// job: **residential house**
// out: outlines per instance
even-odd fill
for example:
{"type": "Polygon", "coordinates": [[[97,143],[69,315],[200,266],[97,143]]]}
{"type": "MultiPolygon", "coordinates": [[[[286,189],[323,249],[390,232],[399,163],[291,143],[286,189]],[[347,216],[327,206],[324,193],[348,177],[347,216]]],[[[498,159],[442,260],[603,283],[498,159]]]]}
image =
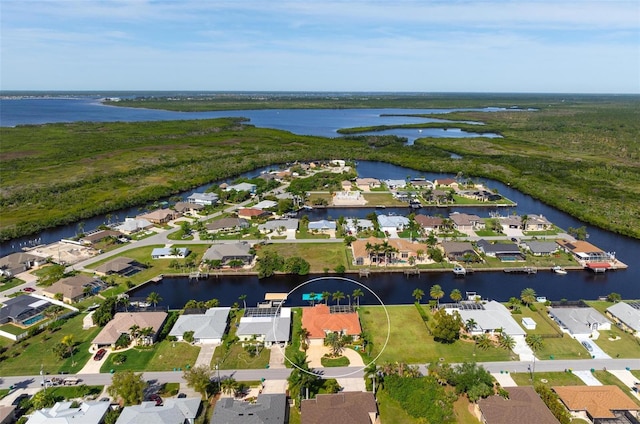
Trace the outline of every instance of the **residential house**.
{"type": "Polygon", "coordinates": [[[426,259],[427,248],[426,244],[408,241],[410,240],[396,238],[383,240],[375,237],[371,237],[367,239],[359,239],[351,243],[354,265],[370,265],[384,263],[390,264],[399,263],[405,265],[413,257],[418,264],[426,259]],[[385,244],[394,250],[393,251],[385,252],[380,249],[385,244]]]}
{"type": "Polygon", "coordinates": [[[378,221],[379,225],[381,231],[391,233],[395,233],[404,230],[409,224],[409,219],[403,216],[391,215],[381,215],[383,214],[377,216],[378,221]]]}
{"type": "Polygon", "coordinates": [[[277,208],[278,204],[278,202],[270,200],[262,200],[253,206],[254,210],[255,209],[267,210],[277,208]]]}
{"type": "Polygon", "coordinates": [[[345,229],[349,234],[355,235],[359,232],[373,229],[374,225],[372,221],[367,219],[347,218],[345,221],[345,229]]]}
{"type": "Polygon", "coordinates": [[[498,242],[492,243],[484,239],[480,239],[476,244],[479,251],[490,257],[498,258],[502,261],[523,261],[527,258],[520,252],[519,248],[516,244],[508,242],[498,242]]]}
{"type": "Polygon", "coordinates": [[[473,189],[471,190],[461,190],[457,192],[459,196],[467,198],[484,202],[493,201],[499,201],[503,197],[490,191],[485,189],[473,189]]]}
{"type": "Polygon", "coordinates": [[[258,230],[263,234],[269,234],[275,232],[279,235],[282,233],[286,234],[288,239],[289,238],[295,239],[295,235],[299,225],[299,220],[295,218],[291,218],[287,219],[280,219],[267,221],[266,223],[258,225],[258,230]]]}
{"type": "Polygon", "coordinates": [[[202,314],[181,314],[168,334],[175,337],[180,341],[183,341],[184,332],[193,331],[194,342],[200,344],[220,344],[224,335],[228,328],[230,307],[218,307],[208,309],[202,314]]]}
{"type": "Polygon", "coordinates": [[[341,187],[342,191],[346,191],[347,192],[351,191],[352,187],[352,182],[348,180],[345,180],[341,182],[341,187]]]}
{"type": "Polygon", "coordinates": [[[217,204],[219,200],[219,196],[215,193],[209,192],[203,193],[193,193],[185,200],[189,203],[196,204],[203,206],[211,206],[217,204]]]}
{"type": "Polygon", "coordinates": [[[591,307],[553,307],[548,309],[549,316],[557,322],[561,329],[569,334],[573,337],[580,336],[590,336],[597,333],[600,330],[610,330],[611,326],[611,322],[598,311],[591,307]]]}
{"type": "Polygon", "coordinates": [[[220,398],[216,403],[211,422],[213,424],[285,424],[289,422],[289,406],[285,394],[259,394],[253,403],[228,397],[220,398]]]}
{"type": "Polygon", "coordinates": [[[187,214],[196,214],[201,211],[206,207],[201,204],[185,202],[178,202],[172,207],[175,211],[182,215],[187,214]]]}
{"type": "Polygon", "coordinates": [[[474,302],[462,302],[442,305],[448,314],[453,314],[455,310],[459,313],[464,323],[472,319],[477,324],[469,331],[473,335],[504,333],[516,338],[521,338],[523,342],[526,335],[525,330],[517,323],[508,309],[500,303],[492,300],[487,302],[478,303],[474,302]]]}
{"type": "Polygon", "coordinates": [[[146,401],[138,405],[124,407],[116,423],[117,424],[140,424],[144,423],[165,424],[194,424],[197,416],[200,409],[201,401],[199,397],[185,398],[165,398],[162,405],[158,406],[155,401],[146,401]]]}
{"type": "Polygon", "coordinates": [[[225,191],[246,191],[252,194],[256,192],[257,187],[255,184],[243,182],[235,185],[230,185],[225,188],[225,191]]]}
{"type": "Polygon", "coordinates": [[[562,250],[573,255],[578,261],[591,262],[606,261],[610,259],[608,254],[597,247],[585,241],[579,240],[572,241],[563,239],[558,239],[556,242],[562,250]]]}
{"type": "Polygon", "coordinates": [[[250,223],[246,219],[234,217],[228,217],[213,221],[209,223],[205,226],[208,231],[212,233],[219,233],[236,232],[250,227],[250,223]]]}
{"type": "Polygon", "coordinates": [[[623,330],[632,332],[636,337],[640,337],[640,302],[633,302],[629,303],[623,302],[618,302],[607,308],[606,311],[607,315],[611,317],[623,330]]]}
{"type": "Polygon", "coordinates": [[[291,337],[291,308],[271,308],[246,308],[243,316],[236,331],[237,336],[241,342],[254,341],[262,343],[266,346],[270,346],[274,344],[279,344],[286,347],[291,337]]]}
{"type": "Polygon", "coordinates": [[[257,219],[262,217],[266,217],[272,215],[272,213],[268,211],[262,209],[252,208],[240,208],[238,211],[238,217],[250,219],[257,219]]]}
{"type": "Polygon", "coordinates": [[[213,244],[204,254],[202,260],[203,262],[209,260],[219,260],[223,266],[229,265],[230,261],[241,261],[243,265],[250,265],[252,262],[255,256],[250,245],[246,242],[236,242],[229,244],[213,244]]]}
{"type": "Polygon", "coordinates": [[[301,424],[323,424],[327,423],[342,424],[374,424],[379,423],[378,409],[374,395],[370,392],[341,392],[333,394],[319,394],[313,399],[306,399],[301,402],[301,424]]]}
{"type": "Polygon", "coordinates": [[[27,271],[32,268],[46,263],[46,259],[44,258],[27,253],[21,252],[16,252],[0,258],[0,275],[11,277],[23,272],[27,271]]]}
{"type": "Polygon", "coordinates": [[[542,215],[530,214],[532,215],[527,215],[527,219],[523,226],[523,231],[544,231],[549,230],[553,228],[553,224],[546,218],[542,215]]]}
{"type": "Polygon", "coordinates": [[[91,401],[84,401],[78,406],[73,405],[75,402],[68,401],[64,402],[56,402],[54,406],[50,408],[45,408],[34,411],[28,419],[27,424],[70,424],[74,423],[83,424],[102,424],[105,416],[110,407],[109,402],[91,401]]]}
{"type": "Polygon", "coordinates": [[[133,218],[127,217],[123,223],[115,227],[116,230],[124,234],[129,235],[153,227],[153,223],[147,219],[139,218],[133,218]]]}
{"type": "Polygon", "coordinates": [[[440,217],[428,216],[421,214],[417,214],[414,219],[417,224],[421,226],[422,230],[426,232],[431,232],[438,231],[443,228],[443,223],[444,219],[440,217]]]}
{"type": "Polygon", "coordinates": [[[383,181],[389,190],[392,190],[401,189],[405,188],[407,184],[406,180],[392,179],[388,179],[383,181]]]}
{"type": "Polygon", "coordinates": [[[503,217],[499,217],[498,219],[504,230],[511,229],[521,229],[522,223],[521,217],[517,215],[508,215],[510,216],[503,217]]]}
{"type": "Polygon", "coordinates": [[[548,241],[543,241],[527,240],[522,242],[526,249],[530,251],[532,255],[537,256],[549,256],[556,252],[560,248],[556,242],[548,241]]]}
{"type": "Polygon", "coordinates": [[[499,395],[495,395],[478,400],[477,405],[481,415],[480,421],[484,424],[559,424],[559,422],[532,387],[527,386],[523,387],[510,387],[504,388],[508,393],[508,397],[503,397],[499,395]]]}
{"type": "Polygon", "coordinates": [[[26,327],[36,322],[39,316],[43,318],[42,313],[53,304],[49,301],[33,295],[22,295],[2,301],[3,305],[0,309],[0,325],[8,323],[26,327]]]}
{"type": "Polygon", "coordinates": [[[117,257],[95,268],[95,272],[100,275],[105,275],[117,274],[121,276],[129,276],[134,274],[140,271],[142,267],[136,260],[126,257],[117,257]]]}
{"type": "Polygon", "coordinates": [[[120,312],[115,314],[112,320],[108,322],[96,337],[92,340],[92,348],[97,349],[107,347],[114,347],[117,340],[123,334],[130,334],[131,329],[134,325],[141,329],[151,327],[153,332],[148,336],[146,336],[140,340],[142,344],[146,345],[153,344],[167,317],[167,312],[120,312]]]}
{"type": "Polygon", "coordinates": [[[485,225],[483,220],[478,215],[454,212],[449,215],[455,229],[462,232],[483,229],[485,225]]]}
{"type": "Polygon", "coordinates": [[[332,307],[323,304],[319,304],[312,307],[308,307],[302,308],[302,326],[309,331],[309,340],[311,345],[323,345],[325,336],[330,333],[336,333],[343,337],[345,335],[352,336],[357,340],[362,332],[358,314],[350,310],[347,312],[341,312],[340,308],[332,307]]]}
{"type": "Polygon", "coordinates": [[[163,225],[181,216],[177,212],[170,209],[158,209],[151,212],[137,216],[141,219],[145,219],[150,222],[157,225],[163,225]]]}
{"type": "Polygon", "coordinates": [[[312,232],[327,233],[334,232],[336,229],[336,221],[320,220],[318,221],[310,221],[308,224],[308,230],[312,232]]]}
{"type": "Polygon", "coordinates": [[[412,179],[411,178],[410,183],[413,187],[421,189],[431,189],[435,188],[435,186],[434,182],[424,179],[412,179]]]}
{"type": "Polygon", "coordinates": [[[367,191],[381,187],[381,181],[375,178],[357,178],[355,182],[356,185],[358,189],[366,192],[367,191]]]}
{"type": "Polygon", "coordinates": [[[62,294],[62,300],[67,303],[73,303],[81,300],[86,297],[96,294],[106,286],[100,279],[85,275],[79,274],[74,276],[61,279],[50,286],[43,289],[43,294],[53,299],[58,294],[62,294]]]}
{"type": "Polygon", "coordinates": [[[459,184],[455,179],[449,178],[441,178],[434,180],[434,184],[438,187],[444,187],[451,188],[455,190],[459,189],[459,184]]]}
{"type": "Polygon", "coordinates": [[[470,242],[464,242],[444,241],[440,243],[443,248],[445,254],[449,261],[475,261],[479,258],[473,246],[470,242]]]}
{"type": "Polygon", "coordinates": [[[637,423],[638,416],[639,406],[617,386],[611,385],[603,385],[601,386],[554,386],[552,388],[557,394],[562,402],[572,414],[575,417],[586,419],[590,422],[594,422],[598,424],[628,424],[637,423]]]}
{"type": "Polygon", "coordinates": [[[107,238],[111,237],[117,239],[123,236],[123,233],[113,230],[100,230],[85,235],[85,236],[80,239],[80,242],[85,245],[93,245],[98,243],[102,241],[107,238]]]}
{"type": "Polygon", "coordinates": [[[435,202],[439,204],[444,203],[448,201],[449,194],[446,192],[442,190],[436,189],[434,189],[429,192],[425,193],[424,197],[427,201],[431,202],[435,202]]]}
{"type": "Polygon", "coordinates": [[[189,255],[190,251],[187,247],[179,247],[175,248],[171,247],[165,247],[163,248],[153,248],[151,255],[152,259],[174,259],[185,258],[189,255]]]}

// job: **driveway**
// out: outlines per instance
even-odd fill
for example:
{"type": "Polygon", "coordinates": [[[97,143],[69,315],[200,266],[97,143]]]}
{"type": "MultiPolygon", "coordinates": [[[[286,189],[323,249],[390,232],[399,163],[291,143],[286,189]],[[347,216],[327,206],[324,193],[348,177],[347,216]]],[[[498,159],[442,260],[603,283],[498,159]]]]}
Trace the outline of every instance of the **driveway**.
{"type": "Polygon", "coordinates": [[[629,389],[630,392],[638,399],[640,399],[640,394],[637,392],[632,390],[633,386],[638,387],[638,390],[640,390],[640,379],[636,378],[630,371],[626,370],[607,370],[625,384],[629,389]]]}
{"type": "MultiPolygon", "coordinates": [[[[83,368],[76,374],[99,374],[101,366],[104,364],[107,358],[111,353],[111,349],[106,349],[106,352],[102,359],[98,361],[93,359],[93,355],[97,352],[91,352],[92,356],[90,358],[83,368]]],[[[120,352],[125,350],[121,350],[120,352]]]]}
{"type": "Polygon", "coordinates": [[[593,340],[586,336],[577,335],[575,338],[581,343],[584,342],[588,343],[592,347],[592,351],[588,351],[585,347],[585,351],[589,354],[595,359],[610,359],[611,357],[604,352],[593,340]]]}
{"type": "Polygon", "coordinates": [[[587,386],[602,386],[603,384],[597,379],[596,379],[590,371],[573,371],[573,374],[580,378],[587,386]]]}
{"type": "Polygon", "coordinates": [[[277,345],[274,345],[269,348],[270,352],[269,367],[272,368],[285,368],[285,363],[284,352],[283,354],[284,349],[277,345]]]}
{"type": "Polygon", "coordinates": [[[496,380],[502,387],[516,387],[517,385],[509,373],[492,373],[492,375],[496,380]]]}
{"type": "Polygon", "coordinates": [[[205,365],[208,367],[210,367],[215,350],[218,344],[201,344],[199,353],[194,366],[205,365]]]}
{"type": "MultiPolygon", "coordinates": [[[[331,351],[330,347],[326,346],[310,346],[307,352],[307,356],[309,361],[309,366],[312,368],[324,368],[321,363],[321,358],[326,354],[330,353],[331,351]]],[[[351,349],[343,349],[343,355],[349,359],[350,363],[349,367],[364,367],[364,363],[360,355],[355,351],[351,349]]]]}

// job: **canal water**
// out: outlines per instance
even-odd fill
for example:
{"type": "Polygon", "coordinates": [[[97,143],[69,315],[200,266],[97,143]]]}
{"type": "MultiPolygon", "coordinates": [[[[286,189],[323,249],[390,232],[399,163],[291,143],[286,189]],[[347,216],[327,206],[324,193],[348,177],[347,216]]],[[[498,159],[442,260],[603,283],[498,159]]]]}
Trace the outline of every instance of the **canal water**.
{"type": "MultiPolygon", "coordinates": [[[[447,294],[454,288],[464,291],[477,291],[481,296],[502,300],[518,295],[523,288],[532,287],[539,294],[551,299],[592,299],[615,291],[625,298],[640,299],[640,268],[636,265],[640,252],[640,240],[632,239],[587,225],[590,242],[609,252],[615,252],[617,257],[631,267],[627,270],[596,275],[586,271],[571,272],[564,277],[542,271],[535,275],[511,275],[498,272],[478,273],[462,278],[455,278],[452,273],[423,274],[419,277],[405,277],[401,274],[382,274],[359,280],[377,293],[388,303],[410,303],[412,290],[420,286],[426,293],[431,285],[440,284],[447,294]]],[[[387,109],[363,110],[286,110],[193,113],[173,112],[103,106],[95,99],[34,99],[10,100],[2,99],[0,109],[2,126],[74,121],[128,121],[208,118],[222,116],[248,116],[254,125],[288,130],[300,134],[335,136],[337,128],[396,123],[426,122],[421,118],[395,117],[380,117],[383,113],[443,113],[450,110],[409,110],[387,109]]],[[[240,294],[247,294],[247,301],[252,304],[263,299],[265,292],[288,291],[304,279],[290,276],[284,277],[280,276],[262,280],[252,277],[228,277],[190,282],[186,279],[165,278],[162,283],[146,286],[136,291],[135,296],[145,296],[151,291],[158,291],[170,307],[179,307],[190,299],[205,300],[216,297],[224,304],[232,304],[240,294]]],[[[446,214],[456,210],[488,217],[490,213],[542,214],[561,228],[578,227],[586,224],[500,182],[473,178],[484,183],[518,204],[513,208],[426,208],[420,211],[427,214],[446,214]]],[[[451,175],[421,172],[407,168],[378,162],[360,162],[357,167],[359,176],[383,179],[404,179],[408,177],[443,178],[451,175]]],[[[46,244],[74,236],[78,228],[76,223],[48,230],[35,236],[12,240],[0,244],[0,257],[33,244],[46,244]]],[[[305,212],[313,219],[345,217],[364,217],[374,209],[362,208],[326,208],[305,212]]],[[[84,230],[88,231],[108,222],[139,214],[142,208],[130,208],[84,220],[84,230]]],[[[376,211],[404,215],[410,211],[406,208],[389,208],[376,211]]],[[[209,188],[210,184],[180,194],[184,198],[195,192],[209,188]]],[[[366,295],[360,302],[371,303],[374,295],[366,295]]],[[[251,177],[270,167],[253,171],[243,176],[251,177]]],[[[341,287],[341,282],[335,280],[334,287],[341,287]]],[[[318,288],[315,292],[336,290],[318,288]]]]}

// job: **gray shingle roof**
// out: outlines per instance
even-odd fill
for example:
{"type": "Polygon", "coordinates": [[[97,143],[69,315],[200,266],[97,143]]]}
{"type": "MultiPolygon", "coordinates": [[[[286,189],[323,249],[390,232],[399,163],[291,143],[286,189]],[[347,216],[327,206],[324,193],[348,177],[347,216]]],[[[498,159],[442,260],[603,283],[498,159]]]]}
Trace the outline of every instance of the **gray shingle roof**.
{"type": "Polygon", "coordinates": [[[236,334],[240,336],[265,335],[265,341],[270,342],[282,342],[289,341],[291,330],[291,323],[290,308],[281,308],[282,316],[276,317],[242,317],[238,328],[236,334]],[[274,333],[274,326],[275,328],[275,336],[274,333]]]}
{"type": "Polygon", "coordinates": [[[222,398],[217,401],[211,423],[234,424],[284,424],[286,413],[286,396],[283,394],[259,394],[255,403],[251,403],[230,398],[222,398]]]}
{"type": "Polygon", "coordinates": [[[228,318],[230,311],[229,307],[209,308],[204,314],[182,315],[180,316],[170,331],[169,335],[178,337],[182,336],[187,331],[194,331],[194,339],[221,339],[227,327],[228,318]]]}
{"type": "Polygon", "coordinates": [[[183,424],[186,419],[193,420],[197,415],[201,401],[199,398],[170,398],[164,400],[163,406],[156,406],[156,402],[143,402],[139,405],[125,407],[115,424],[183,424]]]}
{"type": "Polygon", "coordinates": [[[599,324],[610,323],[603,315],[593,308],[589,307],[583,308],[562,307],[560,308],[550,308],[549,311],[550,316],[567,328],[572,334],[591,334],[591,329],[590,325],[597,323],[599,324]]]}
{"type": "Polygon", "coordinates": [[[610,314],[617,318],[626,325],[631,328],[636,332],[640,332],[640,309],[636,309],[627,303],[623,302],[619,302],[606,309],[610,314]]]}

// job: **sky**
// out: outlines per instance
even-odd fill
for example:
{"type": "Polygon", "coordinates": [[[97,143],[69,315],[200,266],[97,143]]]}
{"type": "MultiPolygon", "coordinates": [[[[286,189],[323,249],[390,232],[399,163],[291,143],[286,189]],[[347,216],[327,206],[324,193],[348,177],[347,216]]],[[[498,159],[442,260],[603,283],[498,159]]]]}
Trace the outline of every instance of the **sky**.
{"type": "Polygon", "coordinates": [[[1,0],[0,5],[0,90],[183,90],[206,91],[353,91],[604,93],[640,93],[640,0],[581,0],[463,1],[399,0],[297,1],[263,0],[182,0],[178,1],[148,0],[53,0],[49,1],[1,0]]]}

